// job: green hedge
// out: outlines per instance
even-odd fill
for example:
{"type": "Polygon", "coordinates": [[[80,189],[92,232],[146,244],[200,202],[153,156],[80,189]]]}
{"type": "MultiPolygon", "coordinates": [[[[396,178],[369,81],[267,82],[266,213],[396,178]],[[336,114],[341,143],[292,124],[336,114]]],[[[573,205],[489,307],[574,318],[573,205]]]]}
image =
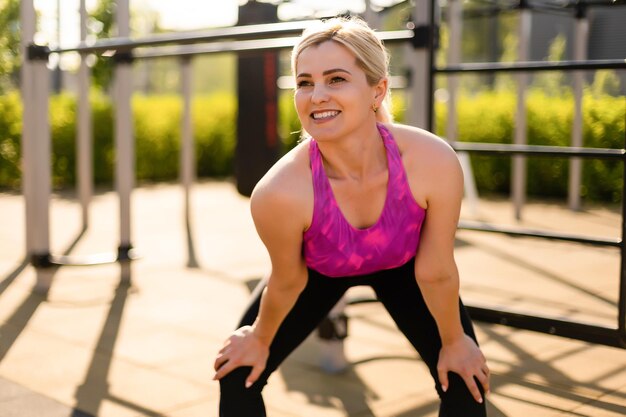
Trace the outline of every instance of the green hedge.
{"type": "MultiPolygon", "coordinates": [[[[178,179],[182,100],[176,96],[137,96],[132,99],[136,157],[136,174],[139,181],[153,181],[178,179]]],[[[230,175],[233,170],[236,107],[233,95],[219,93],[208,97],[197,97],[192,102],[195,147],[197,162],[197,174],[202,177],[221,177],[230,175]]],[[[52,162],[53,185],[58,188],[72,186],[76,180],[76,99],[68,93],[50,98],[50,119],[53,151],[52,162]]],[[[20,139],[22,106],[18,95],[14,93],[0,97],[0,188],[19,188],[20,174],[20,139]]],[[[113,140],[113,108],[110,99],[104,95],[94,91],[90,97],[92,107],[94,166],[94,181],[98,184],[113,183],[115,151],[113,140]]]]}
{"type": "MultiPolygon", "coordinates": [[[[178,176],[182,101],[178,96],[147,96],[135,95],[132,102],[135,129],[136,169],[138,181],[176,180],[178,176]]],[[[220,177],[232,175],[235,143],[236,99],[232,94],[218,93],[210,96],[199,96],[193,99],[193,119],[198,173],[199,177],[220,177]]],[[[513,92],[484,92],[473,96],[463,95],[459,101],[459,140],[475,142],[512,143],[515,96],[513,92]]],[[[528,140],[530,144],[564,146],[569,144],[573,112],[573,99],[568,96],[549,97],[539,92],[530,92],[528,98],[528,140]]],[[[584,147],[620,148],[624,146],[626,103],[625,97],[595,96],[586,92],[584,99],[584,147]]],[[[53,146],[53,179],[55,187],[69,187],[75,183],[75,144],[76,102],[73,96],[65,94],[52,97],[50,103],[50,116],[53,146]]],[[[0,96],[0,188],[19,188],[20,172],[20,140],[22,107],[17,93],[0,96]]],[[[94,177],[97,184],[112,183],[115,154],[113,142],[113,118],[112,103],[107,96],[94,91],[91,95],[94,132],[94,177]]],[[[589,201],[619,201],[622,187],[622,167],[620,161],[584,160],[582,195],[589,201]]],[[[534,196],[563,197],[567,191],[568,161],[563,158],[529,158],[528,192],[534,196]]],[[[471,160],[477,185],[480,193],[508,193],[510,180],[510,158],[472,155],[471,160]]],[[[280,134],[287,150],[297,142],[300,128],[290,93],[282,93],[280,100],[280,134]]],[[[437,132],[445,137],[445,106],[439,102],[436,111],[437,132]]],[[[404,99],[399,93],[394,98],[394,114],[400,122],[404,117],[404,99]]]]}
{"type": "MultiPolygon", "coordinates": [[[[458,105],[459,140],[467,142],[512,143],[514,132],[514,115],[517,97],[511,92],[485,92],[474,96],[462,96],[458,105]]],[[[537,91],[531,91],[528,96],[527,105],[528,143],[532,145],[566,146],[570,144],[574,110],[572,96],[549,96],[537,91]]],[[[586,92],[583,101],[583,146],[601,148],[624,148],[625,130],[626,100],[622,97],[603,96],[598,97],[586,92]]],[[[621,198],[622,180],[622,163],[614,160],[590,160],[583,161],[583,183],[581,191],[582,196],[590,200],[618,202],[621,198]]],[[[566,197],[569,171],[569,160],[562,158],[528,157],[528,194],[533,196],[552,197],[566,197]]],[[[507,194],[510,190],[511,157],[481,156],[474,153],[471,157],[473,172],[479,191],[507,194]]],[[[437,110],[437,133],[443,135],[445,123],[445,105],[439,104],[437,110]]]]}

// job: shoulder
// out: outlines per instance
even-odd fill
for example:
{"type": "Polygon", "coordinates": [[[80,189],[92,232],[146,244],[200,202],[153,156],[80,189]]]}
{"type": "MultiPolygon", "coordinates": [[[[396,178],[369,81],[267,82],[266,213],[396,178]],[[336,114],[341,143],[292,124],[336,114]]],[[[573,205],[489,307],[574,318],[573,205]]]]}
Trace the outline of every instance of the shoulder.
{"type": "Polygon", "coordinates": [[[423,162],[431,161],[434,156],[437,162],[443,162],[448,160],[453,161],[457,160],[456,153],[446,141],[434,134],[425,130],[416,127],[399,124],[385,125],[396,141],[403,157],[418,158],[425,160],[423,162]]]}
{"type": "Polygon", "coordinates": [[[434,193],[438,193],[442,190],[456,190],[462,193],[463,181],[463,176],[460,162],[455,151],[446,141],[434,134],[420,128],[399,124],[386,125],[397,143],[413,194],[418,202],[426,204],[431,198],[434,193]]]}
{"type": "Polygon", "coordinates": [[[255,222],[260,221],[269,216],[276,217],[289,214],[290,218],[297,222],[302,222],[304,229],[307,225],[307,215],[310,210],[312,215],[313,192],[309,159],[309,140],[299,144],[275,163],[254,188],[250,202],[252,214],[255,222]]]}

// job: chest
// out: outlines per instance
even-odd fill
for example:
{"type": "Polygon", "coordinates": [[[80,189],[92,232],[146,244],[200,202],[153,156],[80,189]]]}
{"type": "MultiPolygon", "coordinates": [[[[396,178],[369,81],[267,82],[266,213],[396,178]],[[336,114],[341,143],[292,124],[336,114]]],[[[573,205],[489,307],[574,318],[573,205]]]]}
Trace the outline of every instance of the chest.
{"type": "Polygon", "coordinates": [[[384,170],[366,179],[361,180],[347,179],[338,179],[328,178],[331,190],[339,209],[347,222],[355,228],[360,229],[365,229],[375,224],[383,213],[388,191],[388,172],[384,170]]]}

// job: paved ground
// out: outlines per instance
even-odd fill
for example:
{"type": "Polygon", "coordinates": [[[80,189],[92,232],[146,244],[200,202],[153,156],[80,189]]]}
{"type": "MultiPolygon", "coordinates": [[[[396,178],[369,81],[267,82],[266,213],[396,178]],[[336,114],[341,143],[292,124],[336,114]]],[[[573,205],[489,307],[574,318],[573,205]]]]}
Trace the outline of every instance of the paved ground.
{"type": "MultiPolygon", "coordinates": [[[[94,415],[110,417],[167,416],[175,417],[216,416],[218,386],[212,379],[211,360],[247,302],[250,287],[268,271],[268,261],[249,219],[247,201],[227,182],[207,182],[194,187],[191,233],[188,237],[183,216],[183,193],[176,185],[157,185],[138,188],[133,195],[133,242],[144,257],[132,265],[132,284],[120,286],[120,267],[116,264],[87,267],[65,267],[54,271],[47,296],[32,292],[37,280],[35,270],[24,262],[24,210],[21,195],[0,194],[0,416],[74,417],[94,415]]],[[[265,395],[270,417],[374,416],[379,417],[436,417],[437,403],[431,381],[422,363],[377,303],[348,306],[350,336],[344,347],[350,365],[344,373],[329,375],[319,368],[325,346],[315,337],[309,338],[271,379],[265,395]]],[[[615,325],[619,264],[618,250],[460,231],[457,252],[466,303],[497,306],[610,325],[615,325]]],[[[477,323],[479,337],[493,371],[493,391],[489,399],[490,416],[525,417],[587,416],[614,417],[626,415],[626,351],[501,326],[477,323]]],[[[102,191],[93,199],[90,228],[81,233],[79,205],[68,195],[55,196],[51,206],[51,252],[81,256],[114,251],[118,244],[116,194],[102,191]]],[[[525,208],[523,225],[607,237],[620,235],[620,217],[613,210],[597,208],[574,214],[555,204],[535,203],[525,208]]],[[[477,213],[464,213],[464,217],[515,225],[506,201],[479,201],[477,213]]]]}

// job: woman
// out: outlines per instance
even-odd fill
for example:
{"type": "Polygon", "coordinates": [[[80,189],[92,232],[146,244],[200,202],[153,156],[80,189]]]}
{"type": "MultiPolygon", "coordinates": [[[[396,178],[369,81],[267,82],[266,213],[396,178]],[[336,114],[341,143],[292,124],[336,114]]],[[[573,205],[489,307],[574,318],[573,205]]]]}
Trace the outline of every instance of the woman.
{"type": "Polygon", "coordinates": [[[373,31],[358,19],[335,18],[306,30],[292,52],[292,69],[296,79],[295,106],[304,131],[309,136],[273,166],[256,187],[251,198],[251,211],[259,235],[269,252],[272,269],[268,278],[258,289],[239,327],[225,343],[213,364],[221,387],[220,413],[221,417],[266,416],[261,391],[271,373],[315,328],[350,286],[369,285],[428,366],[441,399],[440,416],[485,416],[484,392],[489,391],[489,370],[475,340],[471,322],[459,298],[459,277],[453,254],[454,240],[463,192],[462,170],[454,152],[444,141],[423,130],[391,123],[388,107],[388,55],[373,31]]]}

